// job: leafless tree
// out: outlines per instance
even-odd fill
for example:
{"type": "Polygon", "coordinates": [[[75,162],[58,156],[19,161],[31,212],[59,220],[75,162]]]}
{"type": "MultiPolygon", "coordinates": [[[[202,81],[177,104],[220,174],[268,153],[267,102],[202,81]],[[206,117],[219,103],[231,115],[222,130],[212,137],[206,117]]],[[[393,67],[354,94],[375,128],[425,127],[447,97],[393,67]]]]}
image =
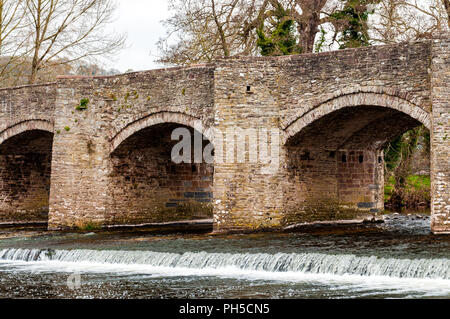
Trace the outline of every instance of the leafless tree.
{"type": "MultiPolygon", "coordinates": [[[[257,55],[255,30],[266,21],[270,22],[278,5],[289,11],[289,18],[295,21],[298,43],[303,53],[314,52],[316,43],[323,33],[318,32],[322,29],[327,31],[327,45],[329,49],[337,48],[337,37],[345,27],[345,21],[338,21],[333,17],[335,13],[354,2],[350,0],[170,0],[170,7],[175,13],[172,17],[164,22],[168,31],[167,36],[160,40],[160,62],[171,64],[188,64],[211,61],[219,57],[239,54],[248,55],[257,55]]],[[[392,43],[429,37],[433,31],[444,29],[448,24],[450,0],[368,0],[359,2],[357,10],[363,12],[375,10],[371,15],[365,31],[372,37],[372,43],[392,43]]]]}
{"type": "Polygon", "coordinates": [[[105,28],[112,20],[114,11],[116,7],[115,3],[109,0],[26,0],[26,16],[30,25],[30,35],[32,50],[32,59],[29,83],[35,83],[38,72],[53,64],[72,64],[83,59],[92,59],[111,56],[124,47],[125,35],[106,34],[105,28]]]}
{"type": "Polygon", "coordinates": [[[17,70],[17,68],[21,65],[24,56],[27,52],[26,41],[26,28],[25,19],[24,0],[0,0],[0,83],[3,83],[5,78],[17,70]]]}
{"type": "Polygon", "coordinates": [[[268,19],[272,19],[279,6],[285,8],[289,14],[288,18],[295,20],[299,45],[304,53],[313,52],[316,39],[320,26],[326,23],[335,23],[331,16],[332,13],[344,7],[347,1],[334,0],[200,0],[170,0],[170,7],[175,13],[171,18],[165,21],[168,32],[167,36],[159,41],[161,52],[160,62],[172,64],[188,64],[213,60],[218,57],[238,54],[249,55],[257,54],[256,45],[256,30],[268,19]]]}
{"type": "Polygon", "coordinates": [[[447,23],[449,30],[450,28],[450,0],[442,0],[444,6],[447,14],[447,23]]]}
{"type": "Polygon", "coordinates": [[[268,0],[188,0],[184,1],[176,0],[169,0],[169,8],[175,12],[174,16],[163,22],[168,31],[167,36],[159,41],[159,47],[161,51],[160,62],[171,64],[188,64],[211,61],[221,56],[228,56],[237,52],[252,52],[255,46],[254,42],[241,35],[241,25],[246,24],[254,17],[263,2],[268,0]]]}
{"type": "Polygon", "coordinates": [[[424,0],[420,1],[414,0],[382,0],[379,5],[371,22],[371,35],[374,42],[386,44],[404,41],[409,41],[426,38],[431,38],[434,31],[441,30],[445,30],[449,28],[449,20],[448,9],[444,6],[449,4],[449,0],[424,0]]]}

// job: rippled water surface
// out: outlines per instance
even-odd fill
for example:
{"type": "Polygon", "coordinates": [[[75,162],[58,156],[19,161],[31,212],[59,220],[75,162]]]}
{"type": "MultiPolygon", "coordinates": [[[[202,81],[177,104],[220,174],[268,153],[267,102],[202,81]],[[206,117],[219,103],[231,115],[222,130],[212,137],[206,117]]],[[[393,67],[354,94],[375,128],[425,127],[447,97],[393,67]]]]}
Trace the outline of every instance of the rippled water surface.
{"type": "Polygon", "coordinates": [[[71,233],[54,233],[36,229],[0,229],[0,297],[13,298],[295,298],[450,298],[450,235],[435,236],[430,233],[429,218],[425,215],[393,215],[387,215],[386,223],[354,226],[314,227],[291,233],[269,233],[238,235],[182,234],[157,235],[150,231],[128,232],[71,233]]]}

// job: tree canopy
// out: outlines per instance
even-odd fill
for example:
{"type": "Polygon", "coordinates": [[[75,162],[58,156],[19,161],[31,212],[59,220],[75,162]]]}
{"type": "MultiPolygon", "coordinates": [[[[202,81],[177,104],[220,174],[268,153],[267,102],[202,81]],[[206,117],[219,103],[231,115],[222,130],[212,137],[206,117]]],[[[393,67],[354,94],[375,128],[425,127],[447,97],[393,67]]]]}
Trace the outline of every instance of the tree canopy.
{"type": "Polygon", "coordinates": [[[173,13],[171,17],[163,22],[168,32],[159,42],[159,62],[172,65],[183,65],[195,63],[210,62],[218,58],[234,55],[255,55],[301,53],[364,46],[371,44],[386,44],[432,37],[432,31],[449,29],[450,5],[449,0],[272,0],[168,0],[173,13]]]}

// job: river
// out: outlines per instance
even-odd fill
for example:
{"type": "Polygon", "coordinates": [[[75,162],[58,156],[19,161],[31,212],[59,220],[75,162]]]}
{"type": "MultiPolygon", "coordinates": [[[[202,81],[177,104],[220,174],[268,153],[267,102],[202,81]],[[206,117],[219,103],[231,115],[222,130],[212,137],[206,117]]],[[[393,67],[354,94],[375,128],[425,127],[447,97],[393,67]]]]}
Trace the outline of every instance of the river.
{"type": "Polygon", "coordinates": [[[7,298],[450,298],[450,236],[442,235],[438,236],[430,234],[430,217],[424,214],[387,214],[385,223],[347,226],[328,226],[312,227],[294,232],[282,232],[226,235],[181,233],[164,235],[149,231],[106,231],[86,233],[69,233],[47,232],[43,229],[13,228],[0,230],[0,298],[7,298]]]}

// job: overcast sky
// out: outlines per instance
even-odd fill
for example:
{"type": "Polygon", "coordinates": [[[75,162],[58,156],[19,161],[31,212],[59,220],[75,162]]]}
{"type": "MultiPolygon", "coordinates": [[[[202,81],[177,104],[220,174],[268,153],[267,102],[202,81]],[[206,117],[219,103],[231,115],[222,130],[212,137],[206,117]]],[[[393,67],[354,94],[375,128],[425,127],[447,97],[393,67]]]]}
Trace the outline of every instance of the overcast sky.
{"type": "Polygon", "coordinates": [[[117,0],[118,5],[115,22],[110,26],[111,32],[127,33],[128,37],[127,42],[127,48],[122,51],[115,61],[107,64],[108,67],[117,69],[122,72],[131,69],[136,71],[152,69],[162,67],[153,61],[156,60],[157,50],[156,42],[166,34],[161,21],[169,17],[168,4],[166,0],[117,0]]]}

